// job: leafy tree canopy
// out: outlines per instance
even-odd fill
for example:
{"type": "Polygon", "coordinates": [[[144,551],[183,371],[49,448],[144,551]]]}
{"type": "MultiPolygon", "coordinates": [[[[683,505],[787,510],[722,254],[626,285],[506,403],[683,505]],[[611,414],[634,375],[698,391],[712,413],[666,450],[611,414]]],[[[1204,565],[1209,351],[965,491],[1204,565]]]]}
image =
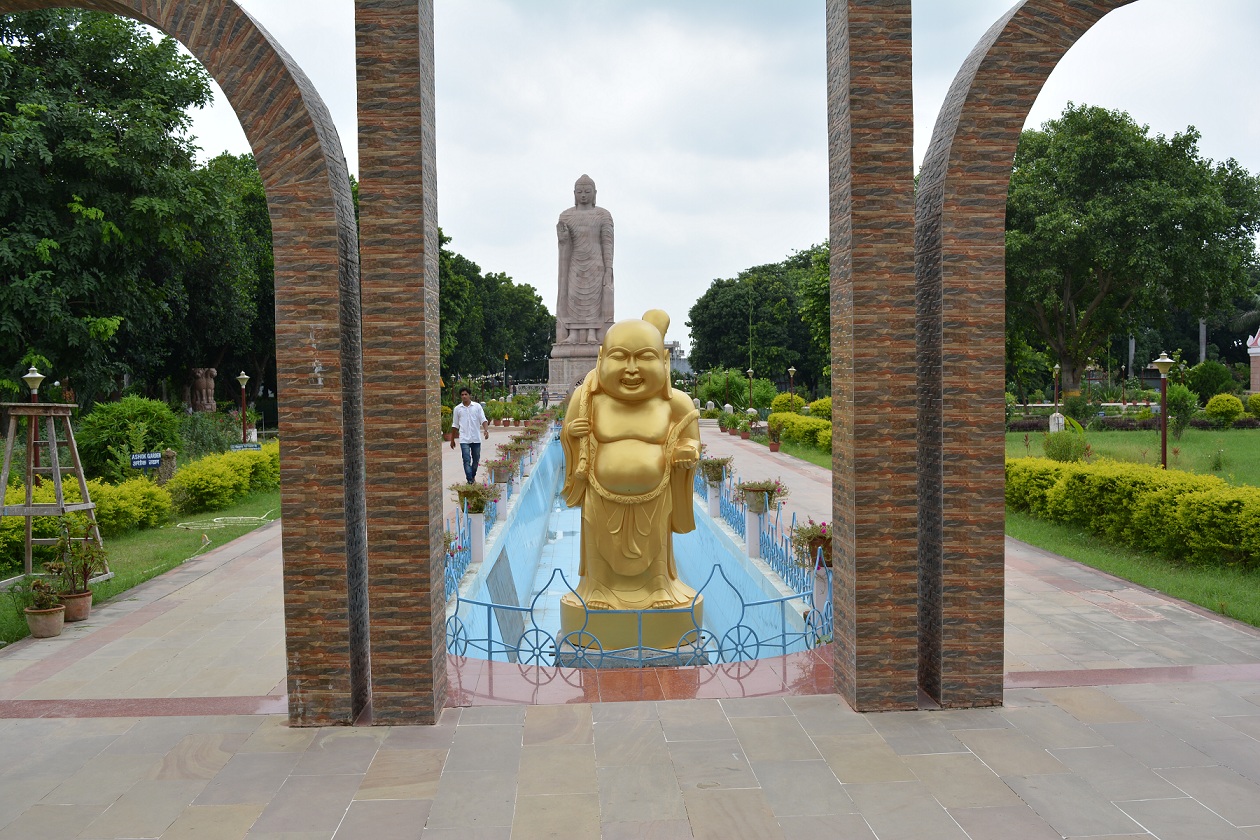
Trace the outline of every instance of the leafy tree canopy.
{"type": "Polygon", "coordinates": [[[1172,137],[1152,136],[1123,112],[1070,104],[1061,117],[1022,134],[1011,179],[1006,222],[1006,286],[1008,329],[1049,348],[1051,357],[1062,365],[1063,388],[1075,388],[1087,360],[1103,351],[1113,335],[1130,335],[1141,325],[1167,325],[1172,312],[1188,311],[1198,318],[1232,306],[1232,299],[1245,291],[1256,262],[1254,238],[1260,227],[1260,182],[1232,159],[1219,165],[1200,156],[1197,146],[1198,134],[1192,127],[1172,137]]]}

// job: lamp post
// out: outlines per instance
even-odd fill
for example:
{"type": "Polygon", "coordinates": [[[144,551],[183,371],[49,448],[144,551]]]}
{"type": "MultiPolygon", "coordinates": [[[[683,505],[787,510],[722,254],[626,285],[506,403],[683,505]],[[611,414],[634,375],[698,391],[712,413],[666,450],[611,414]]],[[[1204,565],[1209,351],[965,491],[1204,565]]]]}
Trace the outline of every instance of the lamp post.
{"type": "Polygon", "coordinates": [[[754,410],[753,399],[752,381],[754,372],[751,367],[747,370],[747,374],[749,383],[749,408],[754,410]]]}
{"type": "Polygon", "coordinates": [[[1161,403],[1161,463],[1163,468],[1167,469],[1167,375],[1169,371],[1176,363],[1164,350],[1158,359],[1154,360],[1152,364],[1159,370],[1161,379],[1160,397],[1161,403]]]}
{"type": "Polygon", "coordinates": [[[1122,415],[1127,407],[1125,388],[1126,386],[1126,364],[1121,364],[1121,381],[1120,385],[1122,408],[1122,415]]]}
{"type": "Polygon", "coordinates": [[[1059,363],[1056,363],[1053,368],[1054,380],[1053,391],[1054,389],[1054,410],[1056,414],[1058,411],[1058,404],[1059,386],[1061,367],[1059,363]]]}
{"type": "Polygon", "coordinates": [[[240,412],[241,416],[242,444],[247,443],[246,418],[246,385],[250,378],[243,370],[236,378],[240,384],[241,390],[241,405],[240,412]]]}
{"type": "MultiPolygon", "coordinates": [[[[45,377],[32,365],[28,371],[22,378],[30,390],[30,403],[38,403],[38,390],[45,377]]],[[[35,443],[39,437],[37,430],[31,432],[31,463],[34,468],[39,468],[39,449],[35,443]]],[[[32,425],[32,429],[37,429],[37,419],[32,417],[27,420],[32,425]]],[[[39,486],[39,476],[35,474],[34,483],[39,486]]],[[[30,526],[30,521],[28,518],[27,523],[28,531],[30,526]]],[[[4,493],[4,488],[0,486],[0,493],[4,493]]],[[[29,553],[29,543],[27,547],[29,553]]]]}
{"type": "Polygon", "coordinates": [[[789,376],[789,382],[790,404],[791,404],[793,413],[797,412],[794,399],[794,375],[796,371],[795,366],[790,366],[788,370],[789,376]]]}

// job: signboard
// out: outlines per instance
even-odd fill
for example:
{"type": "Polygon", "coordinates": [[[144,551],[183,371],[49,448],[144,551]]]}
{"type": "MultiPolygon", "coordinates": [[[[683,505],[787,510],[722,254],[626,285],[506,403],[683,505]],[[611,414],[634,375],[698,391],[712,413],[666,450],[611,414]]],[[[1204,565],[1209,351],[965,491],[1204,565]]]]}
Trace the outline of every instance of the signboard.
{"type": "Polygon", "coordinates": [[[153,452],[151,453],[133,453],[130,457],[130,461],[132,469],[149,469],[158,468],[161,464],[161,452],[153,452]]]}
{"type": "Polygon", "coordinates": [[[261,450],[261,444],[257,443],[242,443],[238,444],[231,444],[229,448],[233,451],[250,450],[261,450]]]}

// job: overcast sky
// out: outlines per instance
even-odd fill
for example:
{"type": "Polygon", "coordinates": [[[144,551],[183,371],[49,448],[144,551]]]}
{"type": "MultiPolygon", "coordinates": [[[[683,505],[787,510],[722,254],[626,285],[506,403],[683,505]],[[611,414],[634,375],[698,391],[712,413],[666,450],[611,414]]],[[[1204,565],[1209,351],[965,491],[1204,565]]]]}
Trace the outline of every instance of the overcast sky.
{"type": "MultiPolygon", "coordinates": [[[[686,341],[687,311],[715,278],[731,277],[749,266],[775,262],[828,236],[824,0],[436,0],[437,157],[439,222],[455,249],[488,271],[501,271],[536,288],[554,312],[556,288],[555,218],[572,203],[572,181],[585,172],[597,182],[599,204],[612,212],[616,227],[616,317],[638,317],[647,308],[663,307],[674,319],[669,337],[686,341]]],[[[1124,109],[1155,132],[1171,134],[1194,124],[1202,134],[1200,149],[1212,159],[1236,158],[1253,173],[1260,170],[1260,4],[1252,0],[1141,0],[1109,14],[1072,49],[1050,79],[1029,118],[1032,127],[1058,115],[1068,101],[1124,109]]],[[[310,76],[333,113],[353,172],[356,168],[353,0],[237,0],[278,39],[310,76]]],[[[965,57],[984,32],[1012,3],[1007,0],[920,0],[914,4],[915,168],[919,166],[945,92],[965,57]]],[[[214,107],[195,115],[194,131],[206,156],[250,148],[222,96],[214,107]]]]}

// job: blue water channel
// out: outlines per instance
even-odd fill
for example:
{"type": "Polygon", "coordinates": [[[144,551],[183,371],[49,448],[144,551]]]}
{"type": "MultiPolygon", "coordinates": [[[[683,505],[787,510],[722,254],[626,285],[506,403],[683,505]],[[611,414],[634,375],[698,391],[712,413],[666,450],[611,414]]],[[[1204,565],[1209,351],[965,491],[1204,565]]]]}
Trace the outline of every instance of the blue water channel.
{"type": "Polygon", "coordinates": [[[725,525],[713,521],[704,505],[693,498],[697,528],[693,532],[674,536],[679,577],[704,595],[703,623],[678,650],[662,651],[646,648],[609,652],[589,636],[560,639],[559,598],[577,586],[580,552],[581,509],[566,507],[559,495],[563,481],[564,453],[557,440],[549,440],[509,506],[487,537],[483,562],[469,568],[447,610],[448,648],[452,654],[526,664],[610,667],[632,664],[700,664],[746,660],[801,651],[820,641],[820,618],[810,611],[811,593],[797,594],[765,564],[749,559],[743,542],[725,525]]]}

